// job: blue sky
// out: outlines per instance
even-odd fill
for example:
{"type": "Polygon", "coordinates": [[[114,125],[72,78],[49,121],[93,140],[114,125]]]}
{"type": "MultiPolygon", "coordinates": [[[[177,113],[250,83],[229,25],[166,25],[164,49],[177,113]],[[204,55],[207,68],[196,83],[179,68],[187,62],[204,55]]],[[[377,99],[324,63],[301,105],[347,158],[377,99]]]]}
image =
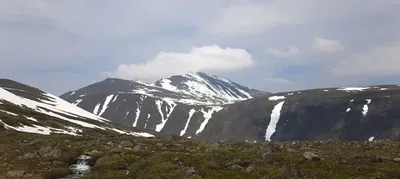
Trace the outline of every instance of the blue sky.
{"type": "Polygon", "coordinates": [[[163,77],[195,71],[203,71],[222,76],[247,86],[273,92],[322,87],[343,86],[353,86],[377,84],[400,83],[400,2],[396,0],[377,1],[373,0],[209,0],[198,1],[178,0],[121,0],[108,2],[91,0],[81,1],[59,0],[32,0],[28,1],[2,0],[0,4],[0,77],[13,79],[59,95],[67,91],[77,89],[108,77],[153,81],[163,77]]]}

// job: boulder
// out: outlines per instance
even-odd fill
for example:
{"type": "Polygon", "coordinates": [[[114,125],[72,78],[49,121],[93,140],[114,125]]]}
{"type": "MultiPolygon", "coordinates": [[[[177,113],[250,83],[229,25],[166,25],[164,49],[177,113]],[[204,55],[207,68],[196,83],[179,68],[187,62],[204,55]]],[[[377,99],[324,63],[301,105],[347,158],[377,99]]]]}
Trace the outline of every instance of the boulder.
{"type": "Polygon", "coordinates": [[[19,178],[24,176],[25,175],[25,171],[23,170],[11,170],[13,171],[8,171],[7,173],[7,177],[15,178],[19,178]]]}
{"type": "Polygon", "coordinates": [[[311,152],[304,152],[303,155],[304,158],[311,161],[318,161],[322,159],[317,155],[311,152]]]}

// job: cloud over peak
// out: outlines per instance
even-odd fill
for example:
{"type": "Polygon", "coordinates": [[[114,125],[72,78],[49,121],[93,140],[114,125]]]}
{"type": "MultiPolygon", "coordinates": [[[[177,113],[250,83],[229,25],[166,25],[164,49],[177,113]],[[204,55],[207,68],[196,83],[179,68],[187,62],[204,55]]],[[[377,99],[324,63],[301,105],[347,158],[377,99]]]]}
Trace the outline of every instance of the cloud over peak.
{"type": "Polygon", "coordinates": [[[281,58],[292,58],[297,56],[300,52],[298,48],[296,47],[287,47],[289,48],[285,51],[274,48],[269,48],[267,49],[267,53],[276,57],[281,58]]]}
{"type": "Polygon", "coordinates": [[[216,45],[211,46],[194,47],[188,53],[172,52],[159,52],[154,58],[143,63],[133,64],[122,64],[113,72],[109,75],[120,78],[136,80],[153,81],[165,77],[173,75],[184,74],[191,72],[197,72],[201,71],[210,72],[223,72],[234,71],[250,67],[253,65],[252,55],[243,49],[226,48],[222,48],[216,45]]]}
{"type": "Polygon", "coordinates": [[[319,37],[316,37],[313,42],[312,47],[313,50],[316,51],[326,53],[332,53],[344,51],[345,47],[338,41],[336,40],[319,37]]]}

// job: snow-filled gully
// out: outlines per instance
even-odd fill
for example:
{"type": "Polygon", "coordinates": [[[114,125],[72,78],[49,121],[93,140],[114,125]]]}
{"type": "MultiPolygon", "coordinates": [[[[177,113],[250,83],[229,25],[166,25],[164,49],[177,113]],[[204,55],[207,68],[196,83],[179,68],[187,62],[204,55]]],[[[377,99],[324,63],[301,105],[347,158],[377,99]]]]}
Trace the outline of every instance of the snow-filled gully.
{"type": "Polygon", "coordinates": [[[281,114],[281,110],[285,102],[286,101],[281,101],[283,102],[279,102],[276,106],[275,104],[274,108],[271,113],[271,117],[270,122],[266,130],[265,139],[267,141],[271,141],[271,136],[275,133],[277,125],[278,122],[281,114]]]}

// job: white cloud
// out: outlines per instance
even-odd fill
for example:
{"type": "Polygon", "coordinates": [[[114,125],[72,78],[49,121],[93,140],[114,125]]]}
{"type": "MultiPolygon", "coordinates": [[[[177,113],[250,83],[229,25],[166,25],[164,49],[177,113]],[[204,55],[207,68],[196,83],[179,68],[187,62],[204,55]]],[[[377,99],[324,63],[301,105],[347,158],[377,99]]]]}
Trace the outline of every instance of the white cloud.
{"type": "Polygon", "coordinates": [[[332,39],[328,39],[319,37],[316,37],[312,45],[312,49],[315,51],[317,51],[327,53],[333,53],[337,52],[344,51],[345,48],[344,47],[340,42],[332,39]]]}
{"type": "Polygon", "coordinates": [[[269,82],[269,83],[282,84],[293,84],[293,82],[289,80],[283,78],[271,77],[266,77],[264,78],[263,79],[263,80],[269,82]]]}
{"type": "Polygon", "coordinates": [[[236,4],[224,9],[220,10],[218,15],[214,21],[209,25],[208,29],[211,33],[220,35],[225,36],[243,36],[263,33],[266,27],[271,26],[275,26],[285,24],[294,23],[295,21],[287,12],[280,8],[275,5],[277,3],[245,3],[243,4],[236,4]]]}
{"type": "Polygon", "coordinates": [[[225,72],[238,70],[250,67],[253,65],[252,55],[243,49],[221,48],[216,45],[211,46],[204,46],[192,48],[188,53],[167,52],[161,52],[152,59],[144,63],[134,64],[121,64],[115,71],[111,73],[112,76],[127,79],[132,79],[149,81],[153,81],[164,77],[168,77],[172,75],[203,71],[212,72],[225,72]]]}
{"type": "Polygon", "coordinates": [[[292,58],[297,56],[300,52],[297,47],[288,47],[287,51],[282,51],[278,49],[272,48],[268,48],[267,51],[268,54],[275,56],[279,58],[292,58]]]}
{"type": "Polygon", "coordinates": [[[381,77],[395,75],[400,75],[400,43],[388,43],[388,44],[377,46],[372,47],[369,51],[357,53],[349,56],[349,58],[342,60],[336,65],[332,71],[332,74],[339,76],[346,76],[350,77],[353,76],[376,77],[381,77]]]}

